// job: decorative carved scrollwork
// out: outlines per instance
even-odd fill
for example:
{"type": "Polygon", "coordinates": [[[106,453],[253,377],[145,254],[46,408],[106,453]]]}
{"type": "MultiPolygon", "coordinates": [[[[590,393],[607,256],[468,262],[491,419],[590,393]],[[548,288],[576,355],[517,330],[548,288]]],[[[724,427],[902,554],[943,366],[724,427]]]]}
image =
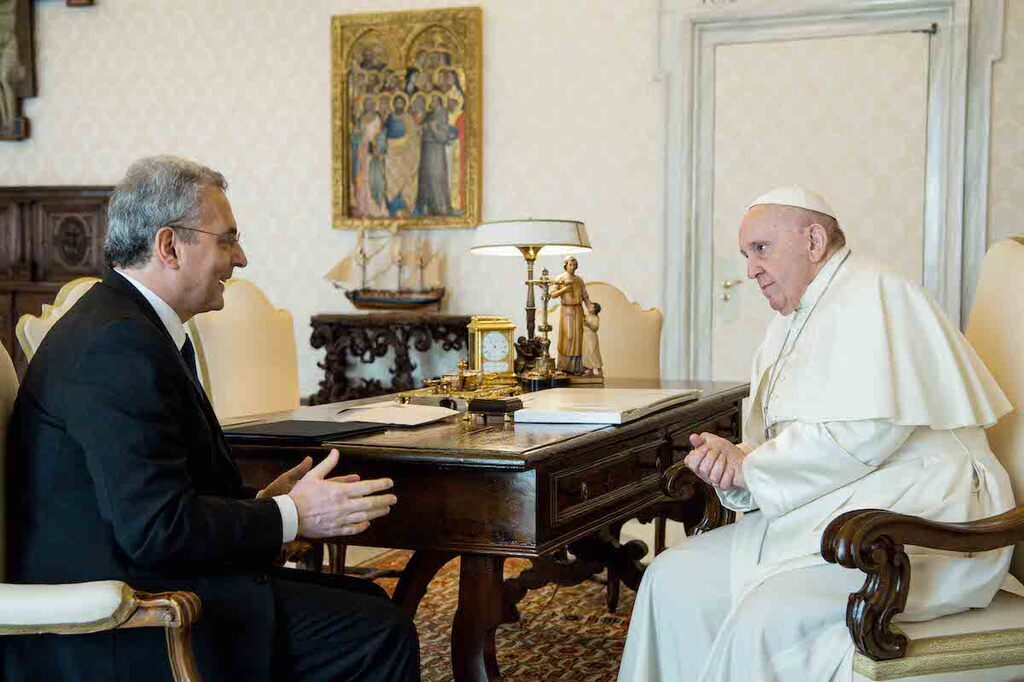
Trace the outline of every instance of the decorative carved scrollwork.
{"type": "Polygon", "coordinates": [[[870,526],[864,526],[864,512],[881,510],[862,510],[843,514],[832,521],[823,535],[821,552],[824,560],[868,573],[862,590],[850,595],[848,602],[846,621],[854,643],[858,650],[875,660],[886,660],[901,657],[905,654],[908,642],[905,636],[890,629],[892,618],[904,610],[910,581],[910,563],[903,546],[888,536],[872,533],[870,526]]]}
{"type": "Polygon", "coordinates": [[[713,489],[698,478],[683,462],[678,461],[666,470],[661,481],[663,493],[676,502],[702,503],[703,514],[699,522],[693,526],[687,526],[687,535],[698,535],[735,522],[736,513],[724,507],[713,489]]]}
{"type": "Polygon", "coordinates": [[[868,509],[846,512],[832,521],[822,535],[821,554],[826,561],[865,572],[868,576],[861,591],[850,595],[847,612],[847,624],[857,649],[875,661],[903,657],[907,644],[906,638],[890,629],[891,619],[904,610],[911,576],[910,562],[904,550],[904,545],[959,552],[984,552],[1024,542],[1024,505],[999,515],[965,523],[943,523],[883,510],[868,509]]]}
{"type": "Polygon", "coordinates": [[[410,355],[410,346],[419,352],[427,352],[437,342],[446,351],[461,350],[468,342],[468,316],[397,314],[381,314],[363,315],[334,315],[314,316],[312,324],[311,344],[313,348],[323,348],[327,351],[324,361],[317,364],[326,372],[318,393],[311,397],[311,403],[318,404],[377,395],[416,388],[413,373],[417,367],[410,355]],[[370,364],[387,354],[390,349],[394,354],[394,366],[388,369],[393,378],[388,388],[378,379],[353,379],[347,375],[355,359],[364,364],[370,364]]]}

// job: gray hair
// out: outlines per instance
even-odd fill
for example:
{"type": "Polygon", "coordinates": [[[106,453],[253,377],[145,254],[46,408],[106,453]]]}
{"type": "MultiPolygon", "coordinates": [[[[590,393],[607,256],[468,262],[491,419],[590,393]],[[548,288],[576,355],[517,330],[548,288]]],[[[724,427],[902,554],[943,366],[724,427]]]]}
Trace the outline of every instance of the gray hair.
{"type": "Polygon", "coordinates": [[[816,223],[822,226],[825,230],[829,249],[837,249],[843,247],[846,243],[846,237],[837,220],[832,216],[814,210],[801,207],[770,204],[765,205],[788,214],[793,222],[801,227],[806,227],[816,223]]]}
{"type": "MultiPolygon", "coordinates": [[[[109,267],[133,267],[146,264],[151,258],[153,241],[156,233],[161,227],[174,223],[194,224],[199,216],[202,187],[211,186],[226,191],[227,183],[222,174],[193,161],[173,156],[165,155],[143,158],[133,163],[112,193],[108,209],[108,228],[104,245],[104,256],[109,267]]],[[[187,230],[178,233],[183,241],[191,242],[196,236],[187,230]]]]}
{"type": "Polygon", "coordinates": [[[824,227],[828,240],[828,247],[837,249],[846,245],[846,237],[836,218],[825,214],[814,212],[817,219],[816,221],[824,227]]]}

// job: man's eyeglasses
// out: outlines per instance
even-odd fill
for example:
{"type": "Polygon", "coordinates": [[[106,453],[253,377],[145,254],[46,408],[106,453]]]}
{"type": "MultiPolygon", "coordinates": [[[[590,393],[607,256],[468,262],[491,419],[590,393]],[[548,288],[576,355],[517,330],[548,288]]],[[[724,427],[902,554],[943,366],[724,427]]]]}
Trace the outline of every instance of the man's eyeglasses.
{"type": "Polygon", "coordinates": [[[168,227],[211,235],[216,237],[219,245],[226,247],[240,246],[240,232],[231,232],[219,233],[188,227],[173,223],[168,223],[168,227]]]}

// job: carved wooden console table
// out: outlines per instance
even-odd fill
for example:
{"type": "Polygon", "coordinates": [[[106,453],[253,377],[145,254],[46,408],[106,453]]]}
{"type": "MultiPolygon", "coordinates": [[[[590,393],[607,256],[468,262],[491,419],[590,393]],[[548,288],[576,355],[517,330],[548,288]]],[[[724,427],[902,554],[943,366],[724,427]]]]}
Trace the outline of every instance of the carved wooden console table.
{"type": "Polygon", "coordinates": [[[320,383],[320,390],[309,399],[312,404],[320,404],[378,395],[416,388],[412,373],[416,366],[410,357],[410,346],[421,352],[427,352],[436,342],[444,351],[460,351],[467,345],[470,316],[433,313],[399,312],[360,314],[329,314],[313,316],[311,323],[313,330],[310,341],[313,348],[326,348],[326,358],[318,365],[325,370],[325,377],[320,383]],[[357,362],[369,364],[386,355],[391,348],[395,355],[394,366],[389,369],[393,379],[390,386],[384,386],[379,379],[355,378],[348,376],[348,371],[357,362]]]}

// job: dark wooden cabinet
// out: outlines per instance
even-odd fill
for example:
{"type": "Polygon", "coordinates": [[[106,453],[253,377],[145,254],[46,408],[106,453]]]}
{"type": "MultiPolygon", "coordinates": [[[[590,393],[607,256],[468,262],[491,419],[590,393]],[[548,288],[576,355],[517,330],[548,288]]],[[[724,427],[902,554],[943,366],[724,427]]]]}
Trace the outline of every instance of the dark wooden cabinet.
{"type": "Polygon", "coordinates": [[[84,276],[101,276],[104,267],[102,247],[107,225],[107,204],[112,187],[0,187],[0,341],[14,360],[20,376],[27,362],[15,338],[15,327],[20,316],[27,314],[39,315],[43,305],[52,302],[63,283],[84,276]]]}

